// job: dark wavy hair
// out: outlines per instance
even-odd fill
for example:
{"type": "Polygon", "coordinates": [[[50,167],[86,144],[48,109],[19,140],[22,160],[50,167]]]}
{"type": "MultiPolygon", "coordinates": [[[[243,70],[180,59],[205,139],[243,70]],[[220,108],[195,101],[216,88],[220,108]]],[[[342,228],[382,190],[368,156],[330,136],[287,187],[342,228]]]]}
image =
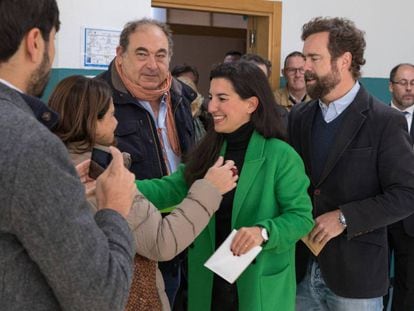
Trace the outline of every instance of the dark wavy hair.
{"type": "Polygon", "coordinates": [[[52,131],[63,141],[65,145],[76,142],[82,143],[78,151],[81,152],[90,151],[95,144],[96,138],[96,125],[98,120],[101,120],[109,109],[112,96],[112,91],[109,85],[105,81],[98,79],[92,79],[79,75],[75,75],[66,78],[59,82],[50,97],[48,103],[49,107],[59,114],[59,122],[52,131]]]}
{"type": "MultiPolygon", "coordinates": [[[[251,121],[253,128],[265,138],[277,138],[282,140],[286,140],[286,134],[282,119],[281,113],[278,107],[269,83],[265,74],[260,68],[251,62],[243,61],[219,64],[210,72],[210,81],[217,78],[223,78],[229,81],[232,85],[236,93],[243,99],[247,99],[251,97],[257,97],[259,103],[256,110],[251,114],[251,121]]],[[[186,182],[190,185],[197,179],[202,178],[210,167],[214,164],[218,157],[224,141],[224,134],[217,133],[212,126],[207,132],[205,136],[192,152],[183,160],[186,164],[185,175],[186,182]]]]}
{"type": "Polygon", "coordinates": [[[346,52],[350,52],[352,55],[351,71],[352,75],[355,80],[359,79],[361,75],[361,67],[365,64],[364,53],[366,45],[364,37],[364,32],[358,29],[352,21],[347,19],[338,17],[332,18],[317,17],[303,25],[302,33],[301,37],[303,41],[311,35],[316,33],[325,32],[329,33],[328,49],[333,61],[344,54],[346,52]]]}
{"type": "Polygon", "coordinates": [[[0,0],[0,36],[1,40],[0,49],[0,63],[8,61],[10,57],[14,55],[18,49],[25,35],[34,28],[38,28],[40,30],[43,40],[49,42],[50,33],[54,27],[57,32],[60,26],[58,5],[55,0],[0,0]]]}

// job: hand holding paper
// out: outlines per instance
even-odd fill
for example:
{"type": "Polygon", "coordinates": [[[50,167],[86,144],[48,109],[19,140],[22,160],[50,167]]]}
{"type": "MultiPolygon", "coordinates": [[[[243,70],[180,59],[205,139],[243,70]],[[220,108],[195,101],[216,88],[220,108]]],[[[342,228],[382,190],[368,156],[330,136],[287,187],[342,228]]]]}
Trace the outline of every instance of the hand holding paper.
{"type": "Polygon", "coordinates": [[[231,247],[232,241],[238,230],[233,230],[231,233],[222,244],[216,251],[206,262],[204,266],[208,268],[226,280],[230,283],[233,283],[248,266],[260,252],[262,249],[262,247],[258,246],[253,247],[250,251],[240,256],[236,256],[232,254],[231,247]]]}
{"type": "Polygon", "coordinates": [[[322,214],[315,218],[315,225],[311,232],[301,240],[308,246],[308,247],[316,257],[325,245],[333,238],[334,238],[343,232],[345,228],[339,221],[340,210],[338,209],[322,214]]]}

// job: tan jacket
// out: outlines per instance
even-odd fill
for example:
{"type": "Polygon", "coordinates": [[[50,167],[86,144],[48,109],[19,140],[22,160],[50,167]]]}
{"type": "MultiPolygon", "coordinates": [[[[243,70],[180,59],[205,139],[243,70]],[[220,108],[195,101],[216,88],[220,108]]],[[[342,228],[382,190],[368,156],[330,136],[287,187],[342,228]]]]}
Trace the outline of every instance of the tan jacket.
{"type": "MultiPolygon", "coordinates": [[[[188,247],[205,227],[208,223],[211,217],[219,207],[222,197],[217,189],[207,181],[202,179],[195,181],[189,190],[188,195],[169,215],[163,218],[160,213],[153,204],[148,201],[137,189],[137,194],[127,220],[135,238],[137,253],[150,259],[156,261],[166,261],[171,259],[188,247]]],[[[163,306],[163,310],[167,311],[171,309],[166,294],[161,273],[157,268],[157,286],[159,295],[163,306]]],[[[73,153],[73,149],[69,148],[71,158],[75,165],[80,163],[85,160],[90,158],[91,153],[87,152],[80,154],[73,153]]],[[[88,199],[95,213],[97,209],[96,199],[93,193],[88,199]]]]}
{"type": "MultiPolygon", "coordinates": [[[[293,105],[293,104],[289,99],[289,93],[286,87],[278,89],[275,92],[274,90],[274,95],[277,103],[280,105],[284,107],[289,111],[292,109],[293,105]]],[[[310,95],[306,95],[305,100],[302,102],[307,102],[311,100],[312,99],[308,96],[310,95]]]]}

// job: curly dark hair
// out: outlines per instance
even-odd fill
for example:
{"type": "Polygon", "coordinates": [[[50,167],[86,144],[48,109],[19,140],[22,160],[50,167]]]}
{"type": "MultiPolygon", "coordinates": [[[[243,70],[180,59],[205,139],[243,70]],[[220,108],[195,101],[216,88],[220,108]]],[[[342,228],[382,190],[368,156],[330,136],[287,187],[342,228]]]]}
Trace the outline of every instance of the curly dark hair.
{"type": "Polygon", "coordinates": [[[352,75],[355,80],[359,79],[361,75],[360,69],[365,64],[364,53],[366,42],[364,38],[365,33],[357,28],[354,23],[350,20],[344,18],[334,17],[336,18],[317,17],[303,25],[301,38],[304,41],[312,34],[323,32],[328,32],[329,36],[328,49],[331,55],[333,61],[344,54],[346,52],[350,52],[352,55],[351,71],[352,75]]]}

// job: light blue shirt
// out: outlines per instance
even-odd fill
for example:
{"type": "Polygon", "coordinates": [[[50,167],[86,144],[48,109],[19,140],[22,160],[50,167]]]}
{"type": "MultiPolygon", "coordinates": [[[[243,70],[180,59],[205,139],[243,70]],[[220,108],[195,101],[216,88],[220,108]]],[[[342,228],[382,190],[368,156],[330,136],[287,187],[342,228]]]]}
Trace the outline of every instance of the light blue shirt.
{"type": "Polygon", "coordinates": [[[150,113],[157,128],[157,131],[161,131],[162,146],[164,155],[164,159],[166,159],[166,165],[170,173],[172,173],[177,170],[178,166],[181,162],[181,158],[175,154],[172,148],[168,139],[166,123],[167,121],[167,106],[166,99],[167,97],[166,94],[161,98],[159,110],[158,118],[156,118],[151,106],[149,102],[140,100],[139,101],[144,108],[150,113]]]}
{"type": "Polygon", "coordinates": [[[356,82],[349,92],[342,97],[332,102],[328,106],[319,99],[319,105],[321,109],[325,122],[328,123],[332,121],[338,117],[354,100],[360,88],[360,84],[357,80],[356,82]]]}

